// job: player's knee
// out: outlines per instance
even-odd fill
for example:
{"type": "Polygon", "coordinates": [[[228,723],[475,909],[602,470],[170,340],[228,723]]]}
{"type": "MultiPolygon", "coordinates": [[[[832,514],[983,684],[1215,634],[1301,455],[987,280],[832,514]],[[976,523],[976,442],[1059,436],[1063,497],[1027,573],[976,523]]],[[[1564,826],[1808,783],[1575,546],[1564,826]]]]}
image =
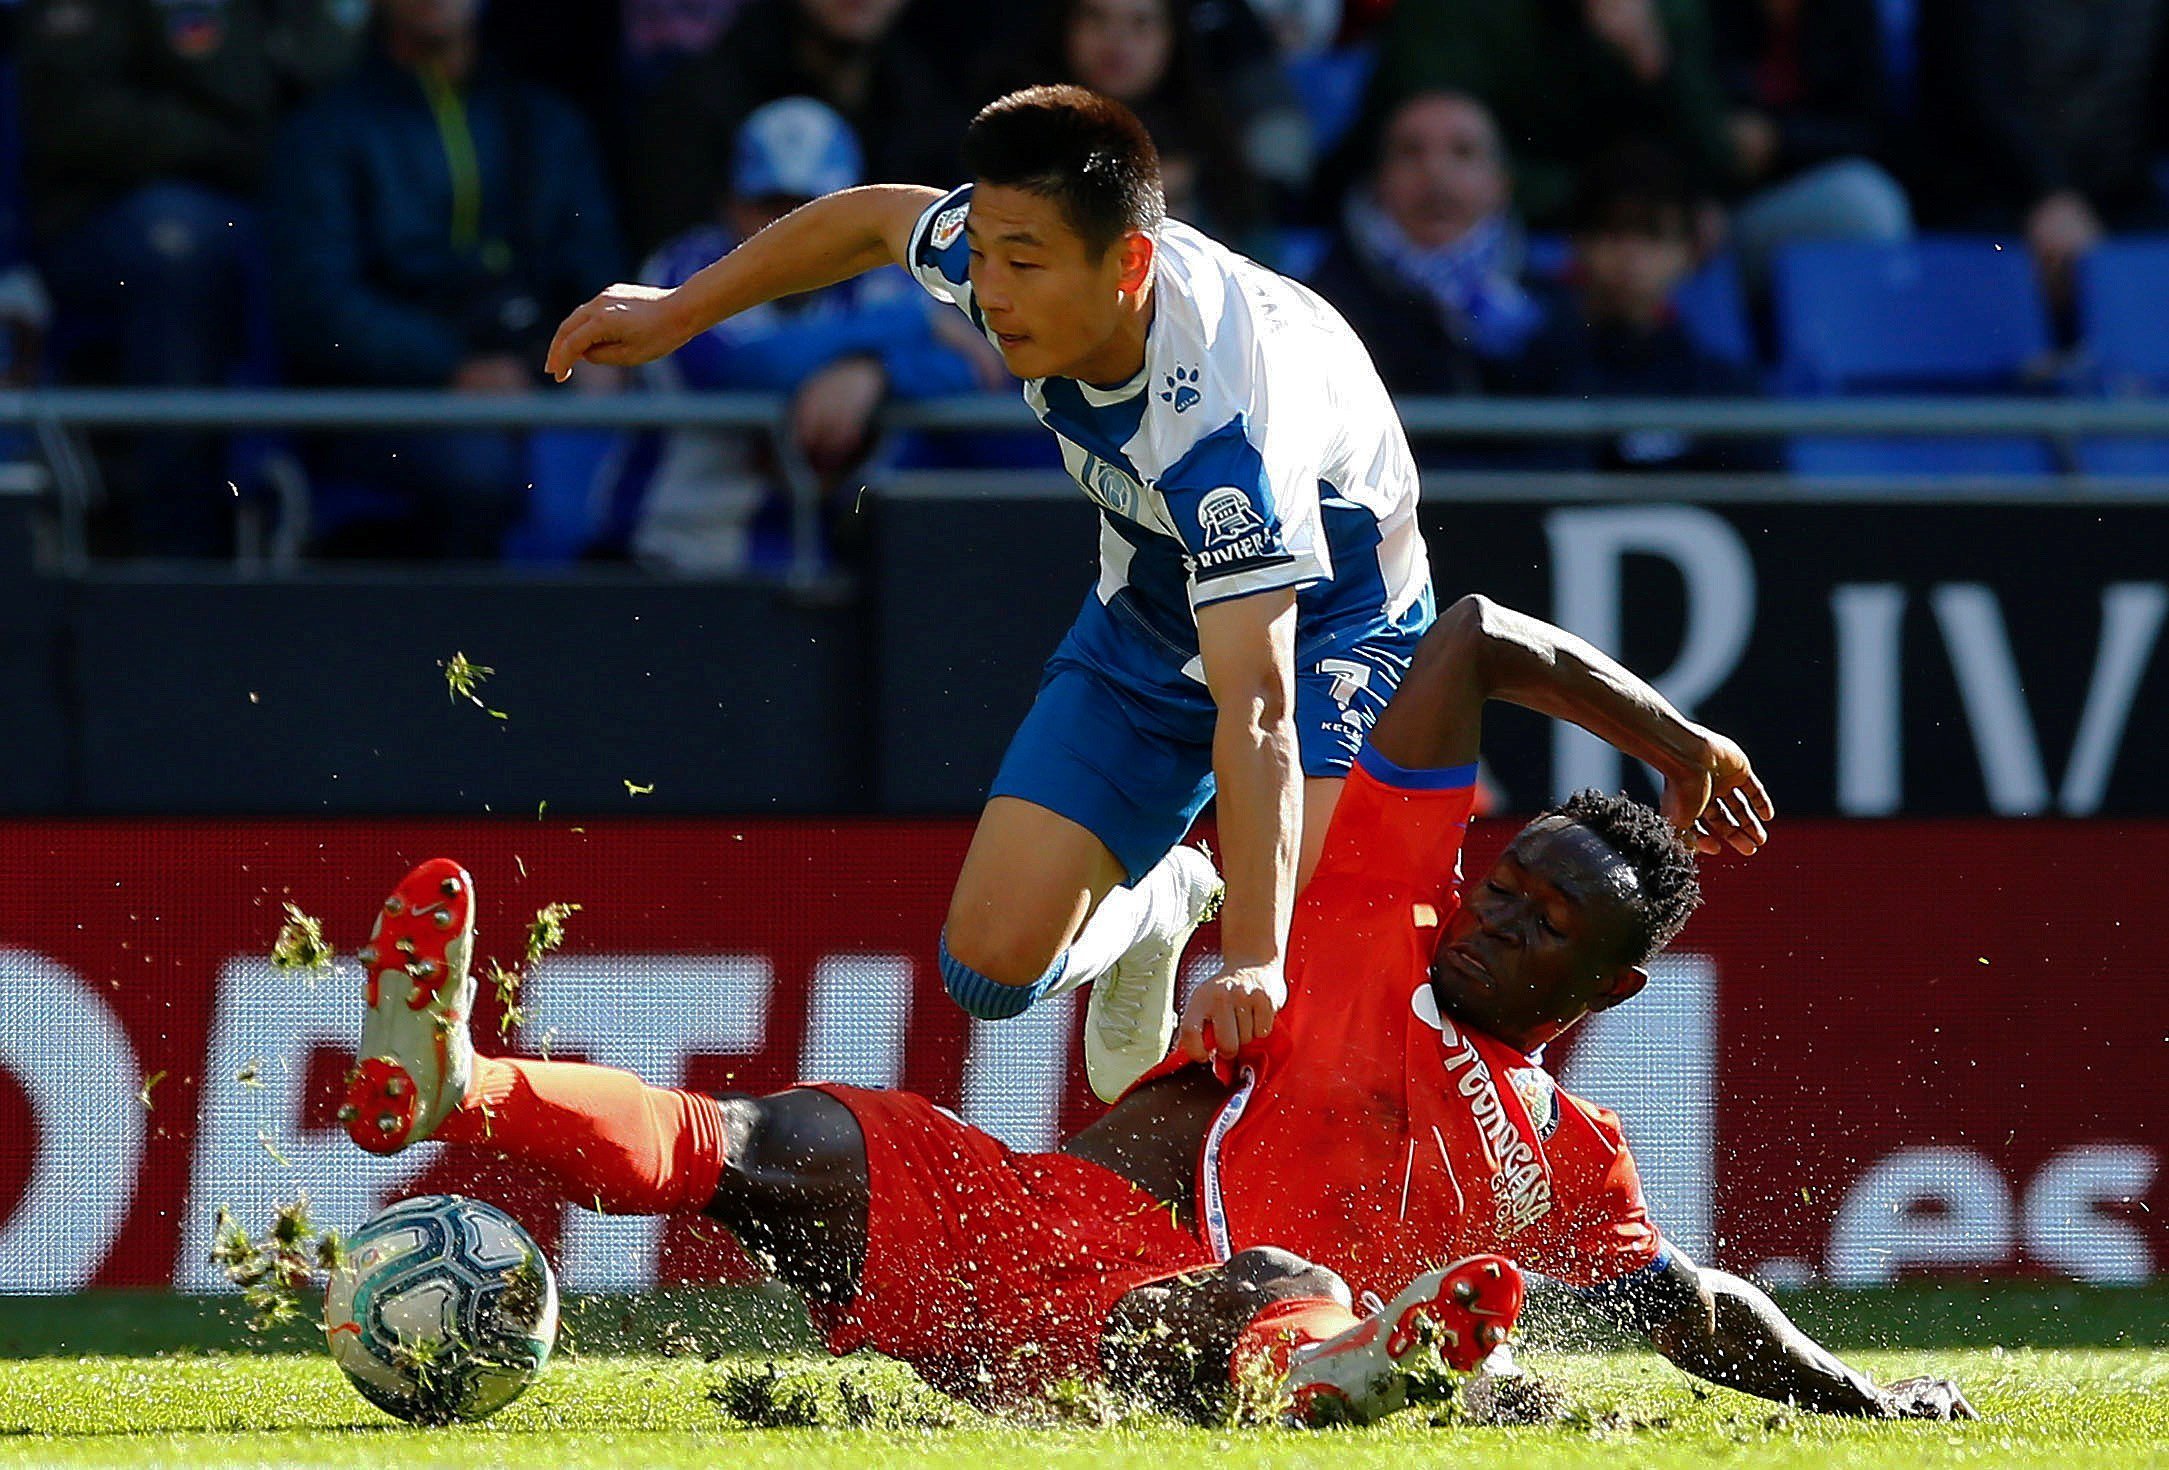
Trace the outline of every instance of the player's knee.
{"type": "Polygon", "coordinates": [[[1042,938],[984,919],[952,921],[940,937],[939,956],[945,989],[967,1012],[983,1019],[1003,1019],[1020,1013],[1041,996],[1059,974],[1060,945],[1049,947],[1042,938]]]}
{"type": "Polygon", "coordinates": [[[1327,1298],[1348,1307],[1353,1297],[1345,1281],[1329,1269],[1276,1247],[1257,1247],[1234,1253],[1224,1267],[1245,1305],[1254,1303],[1257,1309],[1278,1301],[1309,1298],[1327,1298]]]}
{"type": "Polygon", "coordinates": [[[737,1096],[724,1099],[726,1172],[758,1190],[791,1194],[866,1192],[868,1173],[863,1134],[849,1108],[824,1092],[800,1088],[764,1097],[737,1096]]]}

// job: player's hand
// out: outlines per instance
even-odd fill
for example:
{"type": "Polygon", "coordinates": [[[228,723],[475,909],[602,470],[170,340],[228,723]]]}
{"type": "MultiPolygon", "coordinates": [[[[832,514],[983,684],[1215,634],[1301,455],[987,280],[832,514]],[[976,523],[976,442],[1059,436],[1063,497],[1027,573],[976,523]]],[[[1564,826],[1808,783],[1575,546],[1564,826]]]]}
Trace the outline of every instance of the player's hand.
{"type": "Polygon", "coordinates": [[[696,334],[696,327],[685,320],[672,290],[619,282],[571,313],[558,329],[547,354],[545,368],[553,379],[564,382],[581,361],[628,368],[649,362],[675,351],[696,334]]]}
{"type": "Polygon", "coordinates": [[[1667,772],[1661,806],[1664,816],[1704,854],[1715,854],[1727,845],[1743,855],[1751,856],[1767,841],[1766,823],[1775,817],[1774,805],[1741,748],[1724,735],[1703,729],[1700,751],[1692,764],[1667,772]]]}
{"type": "Polygon", "coordinates": [[[1886,1417],[1943,1421],[1979,1419],[1979,1415],[1953,1381],[1932,1377],[1919,1377],[1893,1383],[1884,1387],[1881,1392],[1886,1417]]]}
{"type": "Polygon", "coordinates": [[[1276,966],[1241,966],[1228,968],[1198,986],[1185,1005],[1179,1035],[1180,1048],[1192,1061],[1205,1062],[1214,1058],[1233,1059],[1243,1047],[1270,1034],[1278,1010],[1286,1001],[1286,983],[1276,966]]]}
{"type": "Polygon", "coordinates": [[[828,474],[845,468],[863,452],[870,436],[873,418],[888,390],[888,379],[882,366],[872,358],[852,357],[834,363],[804,381],[791,406],[791,431],[807,461],[817,472],[828,474]]]}

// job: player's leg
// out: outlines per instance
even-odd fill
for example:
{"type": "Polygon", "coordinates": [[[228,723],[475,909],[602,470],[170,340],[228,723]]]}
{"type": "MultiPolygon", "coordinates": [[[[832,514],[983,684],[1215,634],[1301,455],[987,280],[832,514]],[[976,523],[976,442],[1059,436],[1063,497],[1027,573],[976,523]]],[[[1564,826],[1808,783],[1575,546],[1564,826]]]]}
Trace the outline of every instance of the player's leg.
{"type": "MultiPolygon", "coordinates": [[[[1035,802],[997,794],[986,803],[960,871],[943,928],[944,970],[961,967],[992,983],[1038,996],[1053,986],[1049,976],[1063,973],[1069,949],[1104,898],[1121,884],[1126,874],[1100,837],[1072,819],[1035,802]]],[[[958,1000],[973,1009],[971,998],[960,992],[958,1000]]]]}
{"type": "Polygon", "coordinates": [[[1303,826],[1297,880],[1297,893],[1306,886],[1321,857],[1328,828],[1345,780],[1343,776],[1305,776],[1303,797],[1303,826]]]}
{"type": "Polygon", "coordinates": [[[1345,777],[1365,739],[1404,678],[1421,637],[1420,632],[1383,636],[1320,660],[1297,672],[1295,720],[1304,777],[1304,821],[1297,886],[1299,892],[1316,869],[1345,777]]]}
{"type": "Polygon", "coordinates": [[[1393,1299],[1360,1317],[1352,1310],[1348,1288],[1335,1274],[1277,1249],[1259,1248],[1236,1253],[1221,1267],[1149,1284],[1125,1295],[1110,1318],[1102,1355],[1110,1380],[1142,1392],[1164,1408],[1205,1419],[1219,1415],[1232,1393],[1269,1393],[1297,1422],[1368,1422],[1407,1405],[1413,1380],[1441,1368],[1470,1372],[1511,1333],[1523,1301],[1523,1281],[1513,1263],[1495,1255],[1471,1257],[1418,1277],[1393,1299]]]}
{"type": "Polygon", "coordinates": [[[1209,884],[1198,856],[1170,853],[1211,790],[1209,766],[1185,746],[1144,724],[1103,680],[1083,669],[1059,666],[1047,679],[1006,754],[954,891],[940,951],[945,984],[966,1010],[988,1019],[1017,1014],[1044,995],[1093,982],[1138,945],[1193,926],[1209,884]]]}
{"type": "Polygon", "coordinates": [[[567,1202],[616,1215],[709,1212],[732,1229],[753,1256],[774,1274],[821,1300],[849,1295],[864,1254],[869,1190],[864,1142],[850,1110],[822,1093],[800,1089],[765,1098],[727,1097],[652,1086],[628,1071],[582,1063],[474,1056],[468,1026],[475,986],[468,969],[474,909],[471,879],[455,864],[439,858],[414,870],[386,902],[362,959],[367,972],[363,1050],[340,1115],[352,1139],[370,1152],[391,1153],[426,1139],[480,1148],[537,1167],[567,1202]]]}

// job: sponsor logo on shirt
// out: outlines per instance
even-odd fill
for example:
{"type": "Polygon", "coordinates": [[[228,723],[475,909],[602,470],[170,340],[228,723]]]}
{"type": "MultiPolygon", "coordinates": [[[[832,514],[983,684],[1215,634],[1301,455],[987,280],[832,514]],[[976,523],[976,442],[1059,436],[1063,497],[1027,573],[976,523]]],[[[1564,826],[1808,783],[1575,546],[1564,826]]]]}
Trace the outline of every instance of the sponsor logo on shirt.
{"type": "Polygon", "coordinates": [[[1231,486],[1211,490],[1200,499],[1195,513],[1208,550],[1234,542],[1265,530],[1263,521],[1242,491],[1231,486]]]}
{"type": "Polygon", "coordinates": [[[1496,1227],[1503,1238],[1510,1238],[1542,1219],[1552,1209],[1552,1186],[1534,1142],[1522,1133],[1504,1108],[1495,1079],[1473,1043],[1442,1015],[1440,1023],[1445,1069],[1462,1096],[1469,1102],[1494,1167],[1492,1184],[1497,1214],[1496,1227]]]}
{"type": "Polygon", "coordinates": [[[1164,376],[1160,400],[1171,403],[1178,416],[1201,401],[1201,394],[1195,385],[1201,380],[1201,370],[1178,365],[1172,373],[1164,376]]]}
{"type": "Polygon", "coordinates": [[[947,250],[962,234],[965,228],[969,211],[969,204],[960,204],[944,211],[936,217],[929,233],[929,242],[932,249],[937,252],[947,250]]]}

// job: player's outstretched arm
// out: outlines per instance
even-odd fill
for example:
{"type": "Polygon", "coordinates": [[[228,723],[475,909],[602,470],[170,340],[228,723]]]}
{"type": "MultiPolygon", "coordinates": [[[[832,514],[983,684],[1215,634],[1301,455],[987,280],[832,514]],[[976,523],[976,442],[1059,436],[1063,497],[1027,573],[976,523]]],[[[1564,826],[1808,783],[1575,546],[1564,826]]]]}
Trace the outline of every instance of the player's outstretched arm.
{"type": "Polygon", "coordinates": [[[672,290],[621,282],[608,288],[565,318],[552,343],[544,366],[560,382],[581,362],[630,367],[663,357],[725,319],[775,298],[816,290],[879,267],[904,261],[912,227],[940,191],[913,185],[869,185],[817,198],[773,223],[672,290]]]}
{"type": "Polygon", "coordinates": [[[1479,752],[1482,705],[1489,699],[1504,699],[1580,725],[1665,775],[1664,814],[1706,853],[1728,844],[1745,855],[1761,847],[1775,809],[1743,752],[1731,740],[1686,719],[1655,688],[1585,641],[1549,623],[1472,594],[1452,604],[1423,639],[1409,672],[1369,738],[1381,755],[1398,764],[1423,770],[1473,763],[1479,752]]]}
{"type": "Polygon", "coordinates": [[[1604,1308],[1618,1322],[1645,1331],[1658,1351],[1684,1370],[1706,1380],[1771,1400],[1825,1413],[1880,1418],[1972,1419],[1978,1416],[1954,1382],[1919,1377],[1879,1387],[1868,1375],[1847,1365],[1807,1336],[1757,1286],[1727,1273],[1698,1267],[1671,1247],[1665,1265],[1604,1308]]]}
{"type": "Polygon", "coordinates": [[[1193,1060],[1234,1056],[1242,1046],[1268,1035],[1286,992],[1281,969],[1291,919],[1301,840],[1303,776],[1293,719],[1296,594],[1291,588],[1229,599],[1203,608],[1197,618],[1202,659],[1217,712],[1212,752],[1227,898],[1221,912],[1223,968],[1193,992],[1181,1016],[1180,1045],[1193,1060]]]}

